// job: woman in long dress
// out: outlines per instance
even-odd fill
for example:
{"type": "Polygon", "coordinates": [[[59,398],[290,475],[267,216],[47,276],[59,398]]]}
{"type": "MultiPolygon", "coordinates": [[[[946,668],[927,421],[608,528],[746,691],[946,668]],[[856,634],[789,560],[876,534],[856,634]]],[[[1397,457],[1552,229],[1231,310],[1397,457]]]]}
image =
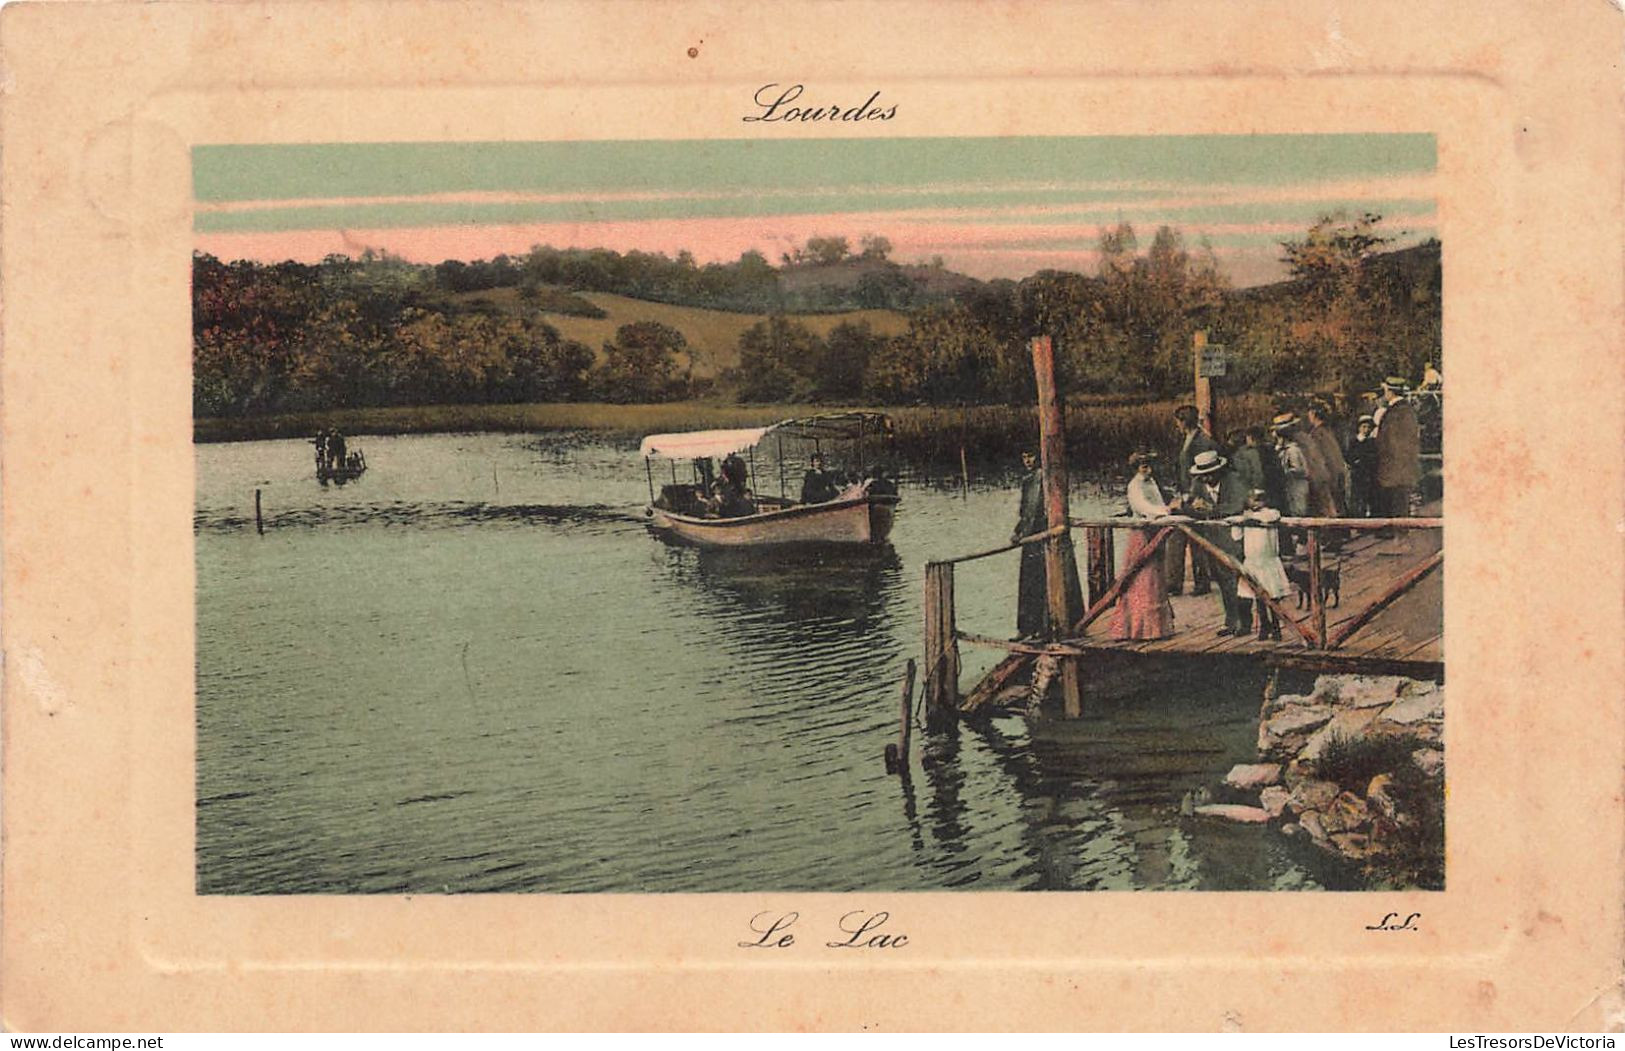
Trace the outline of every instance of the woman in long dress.
{"type": "MultiPolygon", "coordinates": [[[[1113,634],[1116,639],[1161,639],[1173,632],[1173,613],[1169,601],[1162,557],[1151,557],[1122,591],[1116,607],[1113,634]]],[[[1141,452],[1130,458],[1133,474],[1127,485],[1127,499],[1131,516],[1138,518],[1159,518],[1171,513],[1152,474],[1154,454],[1141,452]]],[[[1125,565],[1131,564],[1153,542],[1157,529],[1148,527],[1126,529],[1125,565]]]]}

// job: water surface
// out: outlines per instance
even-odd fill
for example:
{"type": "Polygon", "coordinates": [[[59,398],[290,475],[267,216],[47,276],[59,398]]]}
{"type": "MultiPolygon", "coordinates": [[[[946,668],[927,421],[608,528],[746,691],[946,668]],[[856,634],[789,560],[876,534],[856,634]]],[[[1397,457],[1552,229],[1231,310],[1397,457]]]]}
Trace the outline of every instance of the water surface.
{"type": "MultiPolygon", "coordinates": [[[[957,479],[909,467],[892,545],[854,557],[761,557],[666,546],[647,532],[640,516],[649,483],[633,445],[567,435],[484,435],[362,438],[370,469],[358,482],[323,489],[314,481],[309,444],[287,440],[197,447],[198,691],[197,880],[202,893],[593,892],[988,889],[1289,889],[1320,885],[1273,835],[1179,818],[1179,797],[1252,757],[1260,683],[1216,678],[1143,682],[1075,724],[1008,718],[935,736],[918,734],[910,779],[887,776],[880,753],[896,737],[902,665],[919,651],[923,562],[1006,540],[1016,513],[1009,477],[980,476],[963,496],[957,479]],[[263,490],[266,535],[254,531],[254,488],[263,490]]],[[[956,598],[961,629],[1005,636],[1013,630],[1016,559],[1008,555],[960,567],[956,598]]],[[[1104,491],[1083,485],[1072,496],[1080,513],[1113,505],[1104,491]]],[[[967,649],[967,683],[997,655],[967,649]]]]}

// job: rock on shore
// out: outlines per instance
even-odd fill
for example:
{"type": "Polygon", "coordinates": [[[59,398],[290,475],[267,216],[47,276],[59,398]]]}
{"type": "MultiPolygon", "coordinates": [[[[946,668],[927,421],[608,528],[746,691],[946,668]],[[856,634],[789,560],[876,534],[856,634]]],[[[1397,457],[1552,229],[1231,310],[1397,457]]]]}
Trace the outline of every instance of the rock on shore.
{"type": "Polygon", "coordinates": [[[1270,823],[1375,876],[1402,885],[1443,886],[1444,689],[1439,683],[1394,676],[1322,675],[1308,694],[1267,696],[1260,714],[1257,762],[1231,768],[1220,791],[1235,801],[1194,807],[1197,816],[1249,823],[1270,823]]]}

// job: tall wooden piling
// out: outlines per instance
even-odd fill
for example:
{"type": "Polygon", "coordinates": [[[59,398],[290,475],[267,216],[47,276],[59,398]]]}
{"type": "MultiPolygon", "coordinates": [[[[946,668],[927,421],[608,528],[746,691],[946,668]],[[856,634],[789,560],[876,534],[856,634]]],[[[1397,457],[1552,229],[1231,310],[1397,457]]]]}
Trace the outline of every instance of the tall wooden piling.
{"type": "Polygon", "coordinates": [[[959,700],[958,687],[960,660],[954,608],[954,567],[952,563],[928,563],[926,567],[924,605],[925,627],[925,697],[928,708],[939,714],[956,708],[959,700]]]}
{"type": "Polygon", "coordinates": [[[1207,330],[1197,330],[1193,336],[1194,400],[1198,412],[1199,426],[1217,441],[1218,435],[1211,376],[1205,375],[1202,365],[1203,351],[1207,344],[1207,330]]]}
{"type": "Polygon", "coordinates": [[[257,533],[262,536],[264,534],[261,499],[261,490],[256,487],[255,494],[255,518],[257,533]]]}
{"type": "MultiPolygon", "coordinates": [[[[1059,530],[1045,544],[1046,591],[1051,641],[1062,639],[1071,623],[1072,611],[1068,609],[1065,564],[1069,551],[1067,531],[1069,518],[1068,485],[1065,457],[1064,420],[1055,379],[1052,341],[1049,336],[1036,336],[1031,342],[1038,399],[1041,466],[1043,470],[1047,523],[1050,530],[1059,530]]],[[[1080,675],[1076,658],[1062,658],[1060,679],[1064,711],[1069,719],[1082,715],[1082,697],[1080,675]]]]}

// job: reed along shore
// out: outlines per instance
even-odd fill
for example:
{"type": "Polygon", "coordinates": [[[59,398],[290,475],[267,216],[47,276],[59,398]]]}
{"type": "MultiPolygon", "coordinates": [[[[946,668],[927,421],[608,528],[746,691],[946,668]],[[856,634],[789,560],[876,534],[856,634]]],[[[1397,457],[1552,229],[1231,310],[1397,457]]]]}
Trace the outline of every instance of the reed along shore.
{"type": "MultiPolygon", "coordinates": [[[[198,443],[303,438],[332,426],[351,436],[472,432],[533,433],[579,431],[637,439],[649,433],[762,426],[784,419],[864,407],[885,412],[894,423],[894,455],[911,460],[955,459],[962,447],[974,459],[1016,454],[1023,447],[1036,446],[1037,426],[1033,407],[1008,405],[887,407],[780,404],[747,405],[688,401],[653,404],[561,403],[443,405],[341,409],[278,415],[196,418],[193,438],[198,443]]],[[[1066,411],[1069,460],[1080,466],[1106,466],[1121,462],[1137,448],[1163,449],[1173,443],[1172,413],[1183,399],[1121,404],[1121,399],[1089,398],[1071,400],[1066,411]]],[[[1221,431],[1267,423],[1274,402],[1267,396],[1253,394],[1223,399],[1218,407],[1221,431]]]]}

